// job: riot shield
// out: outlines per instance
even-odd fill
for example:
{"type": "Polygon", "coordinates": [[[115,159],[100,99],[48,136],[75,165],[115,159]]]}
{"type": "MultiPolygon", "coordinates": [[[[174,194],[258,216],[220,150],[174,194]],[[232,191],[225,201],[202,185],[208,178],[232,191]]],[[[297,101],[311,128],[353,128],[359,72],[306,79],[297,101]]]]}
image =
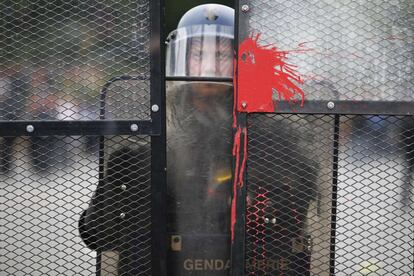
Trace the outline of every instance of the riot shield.
{"type": "Polygon", "coordinates": [[[231,122],[232,114],[233,86],[229,83],[216,83],[207,81],[193,82],[185,82],[169,81],[167,87],[167,192],[168,198],[167,207],[168,225],[167,230],[170,243],[168,254],[168,270],[171,275],[228,275],[230,268],[230,238],[229,234],[232,169],[231,143],[232,135],[231,122]]]}

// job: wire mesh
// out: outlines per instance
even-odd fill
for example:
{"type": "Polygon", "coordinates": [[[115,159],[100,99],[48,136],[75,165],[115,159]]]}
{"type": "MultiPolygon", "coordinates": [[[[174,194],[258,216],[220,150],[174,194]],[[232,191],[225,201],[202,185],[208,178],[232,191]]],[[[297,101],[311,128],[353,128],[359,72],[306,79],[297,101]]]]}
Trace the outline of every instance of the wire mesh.
{"type": "Polygon", "coordinates": [[[0,9],[0,120],[95,120],[99,117],[100,99],[100,89],[111,78],[121,75],[137,75],[143,77],[144,81],[130,81],[118,84],[109,92],[107,97],[119,110],[110,117],[114,119],[149,119],[150,112],[149,95],[150,49],[150,0],[105,1],[87,0],[89,1],[1,1],[0,9]],[[130,103],[124,107],[119,103],[130,103]],[[140,108],[135,108],[138,103],[140,108]]]}
{"type": "Polygon", "coordinates": [[[329,266],[332,187],[332,156],[333,116],[306,116],[294,115],[288,116],[262,115],[249,115],[248,125],[247,196],[246,231],[246,275],[303,275],[311,269],[319,276],[329,271],[329,266]]]}
{"type": "Polygon", "coordinates": [[[409,275],[413,272],[414,228],[414,204],[412,166],[412,153],[414,130],[414,120],[410,117],[382,116],[341,116],[337,126],[339,132],[335,132],[334,118],[330,116],[300,115],[255,114],[249,116],[249,130],[247,172],[246,255],[246,275],[343,275],[409,275]]]}
{"type": "Polygon", "coordinates": [[[342,130],[339,151],[337,210],[336,229],[336,263],[335,270],[337,275],[353,275],[357,273],[363,275],[411,275],[414,270],[414,213],[413,180],[412,170],[413,164],[412,152],[413,146],[414,120],[410,117],[376,116],[345,116],[341,118],[340,126],[342,130]]]}
{"type": "Polygon", "coordinates": [[[248,3],[250,11],[242,13],[242,19],[247,21],[248,29],[242,31],[261,34],[259,43],[263,45],[273,45],[279,50],[288,50],[288,63],[297,66],[297,71],[305,82],[303,88],[306,100],[344,100],[409,101],[414,100],[412,89],[414,82],[413,76],[414,64],[413,34],[414,30],[414,2],[409,0],[390,1],[384,0],[355,0],[337,1],[329,0],[307,1],[283,1],[255,0],[248,3]]]}
{"type": "Polygon", "coordinates": [[[13,152],[7,168],[3,157],[0,178],[0,270],[2,275],[92,275],[100,268],[100,275],[151,275],[151,198],[150,171],[151,157],[148,137],[106,137],[106,152],[108,157],[105,162],[104,177],[100,180],[99,176],[98,137],[75,136],[59,137],[18,137],[14,139],[13,152]],[[116,253],[116,262],[104,257],[116,253]]]}

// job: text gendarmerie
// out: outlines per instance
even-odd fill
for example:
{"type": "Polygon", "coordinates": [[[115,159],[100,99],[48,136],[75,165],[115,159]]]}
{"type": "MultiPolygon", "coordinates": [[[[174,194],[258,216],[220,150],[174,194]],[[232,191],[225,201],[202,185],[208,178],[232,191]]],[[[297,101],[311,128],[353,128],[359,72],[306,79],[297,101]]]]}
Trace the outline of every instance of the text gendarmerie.
{"type": "Polygon", "coordinates": [[[186,259],[183,264],[185,270],[226,270],[230,269],[230,260],[216,259],[186,259]]]}
{"type": "MultiPolygon", "coordinates": [[[[188,271],[205,271],[212,270],[210,271],[229,270],[230,268],[230,260],[216,259],[186,259],[183,263],[184,269],[188,271]]],[[[248,269],[256,269],[270,271],[276,271],[274,270],[283,271],[288,270],[289,266],[289,260],[283,258],[279,260],[265,259],[260,260],[252,259],[248,260],[246,265],[248,269]]]]}

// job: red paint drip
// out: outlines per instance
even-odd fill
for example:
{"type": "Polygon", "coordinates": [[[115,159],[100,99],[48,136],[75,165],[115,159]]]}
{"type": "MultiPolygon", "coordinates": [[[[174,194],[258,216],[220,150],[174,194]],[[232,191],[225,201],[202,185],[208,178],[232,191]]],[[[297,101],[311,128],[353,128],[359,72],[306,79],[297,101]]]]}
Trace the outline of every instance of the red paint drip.
{"type": "Polygon", "coordinates": [[[293,208],[293,211],[296,224],[300,224],[301,222],[299,218],[299,216],[296,208],[293,208]]]}
{"type": "Polygon", "coordinates": [[[233,197],[231,207],[231,240],[233,243],[234,239],[234,229],[236,221],[236,206],[237,190],[235,186],[233,188],[233,197]]]}
{"type": "Polygon", "coordinates": [[[236,156],[236,162],[235,171],[233,175],[233,195],[231,203],[231,226],[230,224],[231,230],[231,241],[234,242],[234,229],[236,222],[236,215],[237,189],[237,185],[238,167],[240,156],[239,157],[240,149],[240,141],[241,127],[237,128],[237,116],[236,112],[237,106],[237,61],[235,58],[233,69],[233,98],[234,102],[233,107],[233,122],[232,126],[235,132],[233,143],[233,148],[232,153],[233,157],[236,156]]]}
{"type": "Polygon", "coordinates": [[[293,104],[300,102],[301,107],[303,107],[304,101],[304,93],[298,85],[303,84],[303,81],[296,71],[297,66],[287,63],[288,55],[293,52],[304,52],[304,49],[284,51],[279,50],[277,47],[270,45],[258,45],[260,34],[254,35],[252,34],[239,45],[238,68],[238,73],[237,110],[241,112],[274,112],[275,109],[273,101],[273,96],[274,90],[278,95],[278,99],[287,101],[293,104]]]}
{"type": "Polygon", "coordinates": [[[244,180],[244,173],[246,165],[247,155],[247,129],[243,127],[242,131],[244,135],[244,141],[243,154],[243,158],[238,178],[238,187],[242,188],[244,180]]]}
{"type": "Polygon", "coordinates": [[[233,150],[232,154],[236,157],[236,163],[233,182],[233,195],[231,207],[231,240],[233,243],[234,239],[234,228],[236,221],[236,210],[237,190],[237,179],[239,167],[238,167],[240,156],[240,140],[241,128],[237,128],[234,138],[233,145],[233,150]]]}
{"type": "Polygon", "coordinates": [[[233,152],[232,152],[235,159],[235,164],[233,184],[233,197],[231,205],[231,237],[232,243],[234,240],[234,229],[236,221],[236,206],[238,189],[240,189],[243,185],[243,177],[247,156],[247,132],[246,128],[237,127],[236,132],[234,137],[233,152]],[[244,138],[243,153],[244,153],[242,162],[240,164],[240,157],[241,139],[242,133],[244,138]]]}
{"type": "MultiPolygon", "coordinates": [[[[247,223],[247,231],[251,233],[249,234],[254,236],[254,243],[255,245],[253,251],[253,260],[267,260],[267,253],[265,245],[266,245],[267,229],[265,222],[266,213],[272,210],[268,210],[267,203],[269,199],[268,195],[269,191],[262,187],[258,187],[257,194],[253,200],[252,205],[248,208],[247,223]]],[[[257,272],[266,272],[265,270],[260,268],[261,267],[256,267],[249,275],[256,275],[257,272]]]]}
{"type": "Polygon", "coordinates": [[[236,129],[237,127],[237,114],[236,116],[237,108],[237,61],[238,60],[234,59],[233,65],[233,102],[234,100],[233,107],[233,126],[232,124],[233,129],[236,129]]]}

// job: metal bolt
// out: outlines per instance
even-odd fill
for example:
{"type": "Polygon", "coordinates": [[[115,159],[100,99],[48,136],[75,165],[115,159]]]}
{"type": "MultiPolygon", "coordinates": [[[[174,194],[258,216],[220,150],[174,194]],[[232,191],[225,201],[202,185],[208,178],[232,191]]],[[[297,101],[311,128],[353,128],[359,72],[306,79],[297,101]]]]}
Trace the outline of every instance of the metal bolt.
{"type": "Polygon", "coordinates": [[[249,7],[249,6],[245,4],[246,5],[242,5],[241,10],[244,12],[248,12],[250,8],[249,7]]]}
{"type": "Polygon", "coordinates": [[[131,124],[130,128],[132,132],[134,132],[138,131],[138,125],[136,124],[131,124]]]}
{"type": "Polygon", "coordinates": [[[122,219],[124,219],[126,215],[125,213],[122,213],[118,216],[122,219]]]}
{"type": "Polygon", "coordinates": [[[26,127],[26,131],[30,133],[32,133],[34,130],[34,126],[32,125],[27,125],[26,127]]]}
{"type": "Polygon", "coordinates": [[[269,218],[265,218],[264,220],[266,224],[269,223],[269,218]]]}
{"type": "Polygon", "coordinates": [[[274,218],[271,220],[272,224],[276,224],[276,218],[274,218]]]}
{"type": "Polygon", "coordinates": [[[241,104],[241,105],[244,110],[247,106],[247,102],[243,101],[241,104]]]}
{"type": "Polygon", "coordinates": [[[311,252],[312,250],[312,239],[309,235],[306,240],[307,244],[307,248],[308,252],[311,252]]]}
{"type": "Polygon", "coordinates": [[[125,186],[127,185],[123,184],[119,187],[124,191],[125,191],[127,187],[125,186]]]}
{"type": "Polygon", "coordinates": [[[329,109],[333,109],[335,106],[334,102],[331,101],[327,103],[327,108],[329,109]]]}
{"type": "Polygon", "coordinates": [[[159,110],[159,106],[155,104],[153,106],[152,104],[151,110],[154,112],[158,112],[159,110]]]}

